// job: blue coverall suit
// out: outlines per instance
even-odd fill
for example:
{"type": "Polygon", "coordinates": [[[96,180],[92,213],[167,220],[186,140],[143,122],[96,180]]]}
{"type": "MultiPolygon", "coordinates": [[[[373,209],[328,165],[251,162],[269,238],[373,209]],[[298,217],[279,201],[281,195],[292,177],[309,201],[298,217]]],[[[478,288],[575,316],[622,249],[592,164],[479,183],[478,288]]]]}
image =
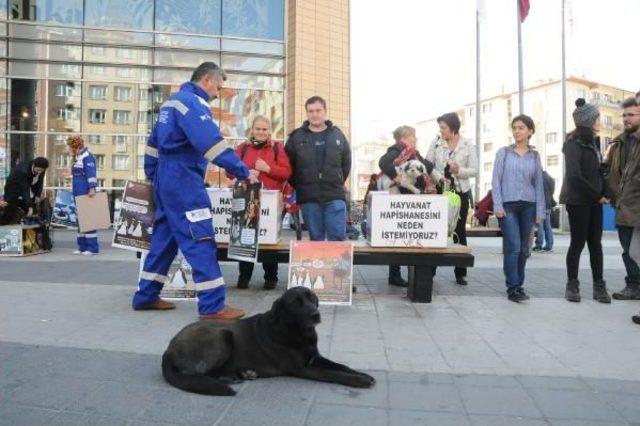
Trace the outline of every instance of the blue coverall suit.
{"type": "Polygon", "coordinates": [[[225,283],[217,260],[210,201],[204,183],[204,175],[207,163],[211,161],[239,179],[247,179],[250,171],[223,138],[212,117],[207,93],[195,83],[187,82],[161,106],[159,117],[147,142],[145,153],[145,175],[152,181],[156,211],[150,251],[145,260],[138,289],[133,298],[132,304],[135,309],[144,308],[157,300],[164,284],[171,264],[179,248],[192,268],[197,293],[199,314],[204,315],[219,312],[224,308],[225,283]]]}
{"type": "MultiPolygon", "coordinates": [[[[88,194],[90,189],[95,189],[97,185],[96,168],[96,164],[95,159],[85,146],[76,154],[76,160],[72,167],[72,192],[75,197],[88,194]]],[[[97,232],[95,230],[83,233],[79,231],[77,235],[77,240],[78,250],[82,252],[88,251],[92,253],[98,253],[99,251],[97,232]]]]}

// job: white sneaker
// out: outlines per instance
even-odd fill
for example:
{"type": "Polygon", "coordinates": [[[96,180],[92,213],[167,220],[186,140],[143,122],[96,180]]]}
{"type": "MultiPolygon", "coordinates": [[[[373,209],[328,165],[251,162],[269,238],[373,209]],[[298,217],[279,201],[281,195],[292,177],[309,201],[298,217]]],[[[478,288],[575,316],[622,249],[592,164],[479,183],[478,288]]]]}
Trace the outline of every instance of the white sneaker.
{"type": "Polygon", "coordinates": [[[83,254],[83,252],[79,250],[75,250],[74,252],[73,250],[73,254],[77,255],[79,254],[83,254]]]}
{"type": "Polygon", "coordinates": [[[98,254],[93,252],[87,251],[85,251],[81,253],[84,255],[91,256],[96,255],[98,254]]]}

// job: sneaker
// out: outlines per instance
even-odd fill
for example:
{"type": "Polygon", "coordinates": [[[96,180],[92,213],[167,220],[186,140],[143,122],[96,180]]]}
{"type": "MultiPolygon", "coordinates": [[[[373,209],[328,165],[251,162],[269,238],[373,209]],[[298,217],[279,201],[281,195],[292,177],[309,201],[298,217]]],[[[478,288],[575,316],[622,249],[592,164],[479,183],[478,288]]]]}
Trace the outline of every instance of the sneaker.
{"type": "Polygon", "coordinates": [[[73,253],[75,255],[83,254],[83,251],[79,250],[74,250],[73,253]]]}
{"type": "Polygon", "coordinates": [[[551,248],[544,248],[543,251],[545,253],[553,253],[553,249],[551,248]]]}
{"type": "Polygon", "coordinates": [[[540,247],[533,247],[531,251],[535,253],[540,253],[544,250],[540,247]]]}
{"type": "Polygon", "coordinates": [[[627,284],[625,288],[619,292],[612,293],[612,297],[617,300],[640,300],[640,288],[636,285],[631,285],[627,284]]]}
{"type": "Polygon", "coordinates": [[[243,310],[226,306],[220,311],[212,314],[200,315],[200,320],[236,320],[241,318],[247,314],[243,310]]]}
{"type": "Polygon", "coordinates": [[[516,289],[516,290],[509,294],[508,296],[508,300],[518,303],[529,300],[530,298],[524,291],[523,289],[516,289]]]}
{"type": "Polygon", "coordinates": [[[82,255],[89,256],[97,255],[98,253],[93,252],[89,251],[86,251],[82,252],[82,255]]]}
{"type": "Polygon", "coordinates": [[[266,290],[272,290],[276,288],[278,281],[277,277],[276,279],[273,279],[265,280],[263,287],[266,290]]]}
{"type": "Polygon", "coordinates": [[[160,298],[156,300],[156,301],[146,305],[136,306],[133,307],[134,310],[168,310],[175,309],[176,305],[174,303],[166,301],[160,298]]]}
{"type": "Polygon", "coordinates": [[[466,277],[457,277],[456,280],[456,284],[464,286],[466,286],[468,283],[465,278],[466,277]]]}
{"type": "Polygon", "coordinates": [[[526,301],[530,299],[530,295],[529,297],[525,292],[523,288],[520,288],[516,291],[519,293],[521,301],[526,301]]]}

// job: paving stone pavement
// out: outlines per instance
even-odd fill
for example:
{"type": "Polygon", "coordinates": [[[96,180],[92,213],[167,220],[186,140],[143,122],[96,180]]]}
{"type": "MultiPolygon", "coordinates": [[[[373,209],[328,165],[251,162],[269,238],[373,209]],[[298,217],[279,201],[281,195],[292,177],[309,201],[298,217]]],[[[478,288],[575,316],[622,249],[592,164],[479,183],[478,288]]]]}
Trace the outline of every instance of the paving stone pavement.
{"type": "MultiPolygon", "coordinates": [[[[100,233],[103,253],[96,257],[73,257],[73,233],[57,230],[55,250],[49,254],[17,259],[0,258],[0,424],[35,425],[103,424],[312,425],[328,424],[415,425],[640,425],[640,327],[633,325],[628,317],[640,309],[640,302],[618,302],[605,306],[592,301],[587,256],[582,261],[583,303],[573,304],[564,301],[564,257],[568,243],[567,236],[557,236],[556,253],[533,255],[528,268],[527,287],[533,298],[528,304],[516,305],[505,300],[499,238],[471,238],[477,265],[469,271],[469,286],[456,286],[451,268],[441,268],[436,278],[434,303],[410,304],[403,290],[386,285],[386,267],[357,267],[354,276],[358,289],[352,307],[321,307],[323,322],[318,328],[321,351],[331,358],[372,374],[378,381],[374,388],[365,390],[289,378],[263,379],[234,386],[239,394],[233,398],[215,398],[185,393],[167,385],[160,375],[160,357],[172,335],[197,317],[194,302],[180,302],[173,312],[133,312],[129,301],[135,288],[138,264],[134,253],[108,248],[109,232],[100,233]]],[[[265,311],[284,288],[282,282],[275,292],[262,291],[259,267],[249,290],[228,289],[229,302],[253,313],[265,311]]],[[[611,288],[619,290],[625,276],[615,235],[605,235],[605,276],[611,288]]],[[[229,284],[237,279],[236,264],[222,266],[229,284]]],[[[286,265],[281,266],[280,275],[286,276],[286,265]]]]}

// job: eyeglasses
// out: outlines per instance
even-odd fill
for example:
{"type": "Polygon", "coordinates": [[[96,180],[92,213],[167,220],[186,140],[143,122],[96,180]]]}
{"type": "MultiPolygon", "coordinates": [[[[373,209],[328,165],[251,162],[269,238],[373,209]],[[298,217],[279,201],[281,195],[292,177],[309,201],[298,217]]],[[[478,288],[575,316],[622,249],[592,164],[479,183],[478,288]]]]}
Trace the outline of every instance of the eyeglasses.
{"type": "Polygon", "coordinates": [[[624,113],[620,116],[622,116],[622,118],[634,117],[635,116],[640,116],[640,113],[624,113]]]}

